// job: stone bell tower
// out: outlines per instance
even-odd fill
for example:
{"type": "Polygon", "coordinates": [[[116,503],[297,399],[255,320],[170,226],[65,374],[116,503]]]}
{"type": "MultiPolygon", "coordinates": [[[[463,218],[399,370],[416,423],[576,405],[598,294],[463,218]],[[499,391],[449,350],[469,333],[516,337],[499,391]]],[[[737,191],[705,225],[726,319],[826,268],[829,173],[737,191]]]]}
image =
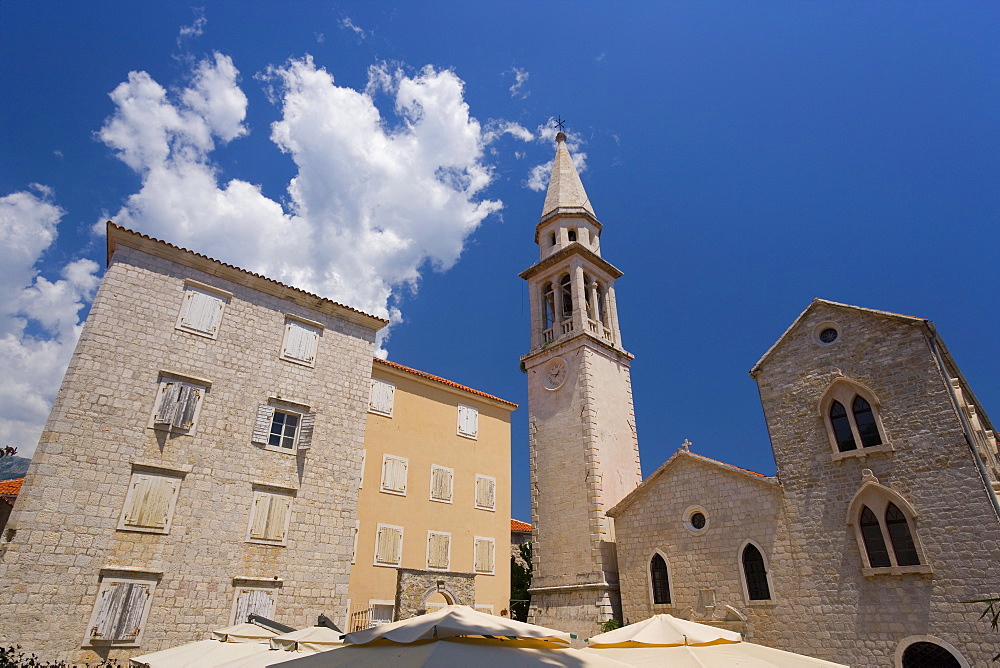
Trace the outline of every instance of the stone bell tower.
{"type": "Polygon", "coordinates": [[[534,546],[530,622],[588,636],[597,632],[602,622],[621,615],[613,520],[604,513],[642,482],[630,380],[630,364],[633,357],[623,349],[616,311],[614,281],[623,274],[600,256],[601,223],[597,219],[565,143],[565,134],[558,132],[555,158],[541,217],[534,233],[541,259],[519,275],[529,283],[531,317],[531,350],[521,358],[528,378],[529,429],[532,517],[534,546]]]}

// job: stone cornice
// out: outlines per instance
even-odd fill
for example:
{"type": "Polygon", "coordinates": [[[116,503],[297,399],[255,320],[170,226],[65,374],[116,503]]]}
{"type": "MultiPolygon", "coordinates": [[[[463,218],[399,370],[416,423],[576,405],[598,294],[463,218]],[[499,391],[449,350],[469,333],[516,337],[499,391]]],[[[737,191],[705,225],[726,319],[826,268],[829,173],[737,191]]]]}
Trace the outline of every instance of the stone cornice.
{"type": "Polygon", "coordinates": [[[519,274],[521,278],[528,280],[575,255],[579,255],[605,273],[613,280],[621,277],[624,273],[579,242],[573,242],[548,256],[519,274]]]}

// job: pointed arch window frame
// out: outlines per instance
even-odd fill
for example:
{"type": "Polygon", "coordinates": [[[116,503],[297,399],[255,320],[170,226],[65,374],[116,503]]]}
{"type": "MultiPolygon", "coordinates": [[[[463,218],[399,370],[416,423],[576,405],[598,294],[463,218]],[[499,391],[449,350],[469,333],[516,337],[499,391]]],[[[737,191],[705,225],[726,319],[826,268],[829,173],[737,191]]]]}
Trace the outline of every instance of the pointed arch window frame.
{"type": "Polygon", "coordinates": [[[818,406],[818,411],[825,428],[830,443],[832,459],[836,460],[854,457],[864,458],[870,455],[895,451],[881,419],[881,403],[877,396],[871,389],[860,383],[842,378],[839,378],[832,383],[823,394],[818,406]],[[853,404],[858,396],[868,404],[881,441],[879,445],[865,447],[858,427],[853,404]],[[835,401],[840,403],[846,414],[845,419],[849,422],[856,448],[841,452],[831,416],[831,411],[835,401]]]}
{"type": "Polygon", "coordinates": [[[879,483],[870,481],[862,485],[849,504],[846,519],[853,532],[858,546],[862,575],[869,577],[883,575],[927,574],[934,572],[927,559],[920,539],[917,513],[901,495],[879,483]],[[897,559],[896,548],[888,529],[886,518],[887,509],[891,503],[905,516],[907,526],[919,563],[914,565],[900,566],[897,559]],[[878,521],[882,540],[888,553],[890,566],[872,567],[860,522],[861,514],[866,506],[878,521]]]}
{"type": "Polygon", "coordinates": [[[746,539],[740,545],[736,555],[737,569],[739,573],[741,586],[745,603],[750,606],[771,606],[776,605],[775,589],[769,560],[766,552],[756,540],[746,539]],[[744,563],[744,552],[748,545],[753,545],[762,557],[769,596],[769,599],[751,599],[744,563]]]}
{"type": "Polygon", "coordinates": [[[656,548],[647,556],[645,565],[648,599],[651,607],[657,609],[663,609],[676,606],[673,588],[673,578],[671,578],[671,572],[670,561],[663,550],[656,548]],[[667,576],[667,589],[668,597],[670,602],[666,603],[655,603],[652,570],[652,561],[655,556],[659,556],[663,561],[666,568],[667,576]]]}

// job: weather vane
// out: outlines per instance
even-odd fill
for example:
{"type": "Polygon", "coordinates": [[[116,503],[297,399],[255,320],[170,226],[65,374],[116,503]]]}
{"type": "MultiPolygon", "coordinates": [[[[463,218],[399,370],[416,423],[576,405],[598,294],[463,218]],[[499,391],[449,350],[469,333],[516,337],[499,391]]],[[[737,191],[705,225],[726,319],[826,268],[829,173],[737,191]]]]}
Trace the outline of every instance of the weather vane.
{"type": "Polygon", "coordinates": [[[565,122],[565,120],[560,117],[557,117],[553,122],[558,131],[563,131],[565,122]]]}

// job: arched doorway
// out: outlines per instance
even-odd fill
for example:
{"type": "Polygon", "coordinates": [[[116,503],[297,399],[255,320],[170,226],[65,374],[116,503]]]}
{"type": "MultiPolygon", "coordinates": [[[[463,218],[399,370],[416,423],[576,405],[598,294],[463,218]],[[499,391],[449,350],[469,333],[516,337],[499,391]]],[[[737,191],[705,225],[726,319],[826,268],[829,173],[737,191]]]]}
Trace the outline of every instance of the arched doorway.
{"type": "Polygon", "coordinates": [[[899,645],[896,652],[896,665],[900,668],[969,668],[969,664],[953,646],[937,638],[929,636],[913,636],[903,640],[899,645]]]}

